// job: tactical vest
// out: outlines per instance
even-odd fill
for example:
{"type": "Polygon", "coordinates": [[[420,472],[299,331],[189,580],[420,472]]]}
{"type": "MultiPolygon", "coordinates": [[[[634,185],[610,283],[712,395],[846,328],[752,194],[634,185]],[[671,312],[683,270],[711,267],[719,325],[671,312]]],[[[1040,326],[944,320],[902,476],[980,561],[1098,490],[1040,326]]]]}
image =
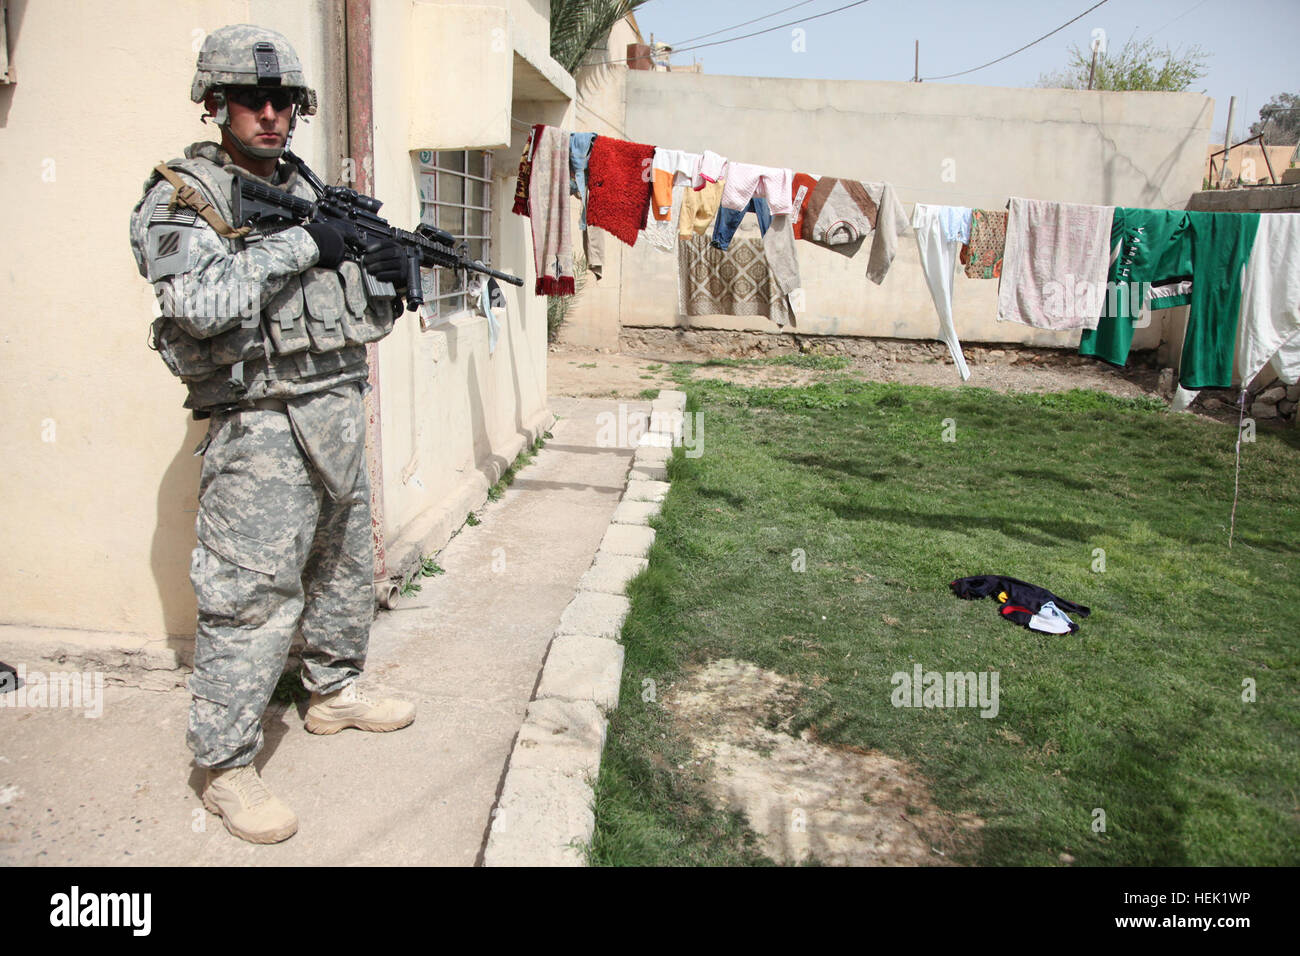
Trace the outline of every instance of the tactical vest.
{"type": "MultiPolygon", "coordinates": [[[[153,344],[173,374],[182,379],[191,391],[186,407],[201,408],[314,391],[348,378],[365,377],[365,344],[385,337],[393,328],[392,298],[369,298],[359,264],[345,260],[337,270],[313,267],[291,278],[264,305],[257,322],[247,321],[209,339],[194,338],[166,313],[153,323],[153,344]]],[[[208,160],[174,158],[165,165],[192,178],[225,222],[233,224],[230,196],[235,174],[208,160]]],[[[236,254],[262,238],[255,231],[244,238],[221,237],[230,252],[236,254]]],[[[313,198],[308,185],[295,178],[286,191],[313,198]]],[[[162,178],[156,171],[145,185],[145,198],[162,178]]]]}

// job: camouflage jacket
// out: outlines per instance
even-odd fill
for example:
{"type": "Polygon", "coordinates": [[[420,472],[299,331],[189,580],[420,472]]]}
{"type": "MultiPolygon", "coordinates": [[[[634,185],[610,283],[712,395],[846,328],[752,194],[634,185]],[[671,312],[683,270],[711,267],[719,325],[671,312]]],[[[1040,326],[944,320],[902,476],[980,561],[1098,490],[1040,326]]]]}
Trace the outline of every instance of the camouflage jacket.
{"type": "MultiPolygon", "coordinates": [[[[364,344],[386,336],[393,326],[392,299],[370,299],[358,264],[348,261],[335,270],[314,267],[320,251],[306,230],[298,226],[268,234],[253,232],[242,238],[224,238],[191,208],[171,204],[174,187],[154,171],[131,217],[131,245],[140,273],[154,285],[161,313],[153,324],[153,344],[169,367],[190,388],[185,407],[197,410],[248,403],[265,398],[287,398],[331,389],[345,382],[365,380],[368,370],[364,344]]],[[[197,188],[227,223],[231,223],[230,186],[235,175],[245,176],[308,199],[315,197],[293,168],[281,163],[271,179],[262,179],[236,166],[216,143],[206,142],[188,146],[184,157],[166,163],[187,183],[197,188]]]]}

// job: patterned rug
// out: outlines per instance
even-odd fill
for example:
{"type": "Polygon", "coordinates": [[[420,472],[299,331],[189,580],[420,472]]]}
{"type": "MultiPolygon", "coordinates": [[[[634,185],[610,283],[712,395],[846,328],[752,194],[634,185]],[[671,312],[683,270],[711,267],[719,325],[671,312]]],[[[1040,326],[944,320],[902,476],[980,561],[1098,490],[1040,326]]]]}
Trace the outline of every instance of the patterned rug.
{"type": "Polygon", "coordinates": [[[735,238],[726,252],[712,246],[706,234],[678,241],[678,313],[687,316],[710,315],[762,316],[784,323],[790,322],[789,311],[779,287],[769,270],[761,238],[735,238]]]}

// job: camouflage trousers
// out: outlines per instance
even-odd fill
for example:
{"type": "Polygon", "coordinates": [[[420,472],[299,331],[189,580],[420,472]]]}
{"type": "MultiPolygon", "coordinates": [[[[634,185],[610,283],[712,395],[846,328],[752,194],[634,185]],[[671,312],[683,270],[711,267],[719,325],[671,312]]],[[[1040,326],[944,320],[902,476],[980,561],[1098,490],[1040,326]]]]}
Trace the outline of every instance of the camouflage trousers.
{"type": "Polygon", "coordinates": [[[261,718],[284,668],[295,631],[304,637],[303,682],[308,690],[327,694],[355,680],[363,669],[374,610],[373,571],[369,479],[364,458],[365,413],[357,383],[296,400],[288,411],[267,407],[212,415],[200,483],[197,541],[191,573],[198,605],[194,671],[189,683],[193,698],[186,740],[200,767],[223,768],[249,764],[263,745],[261,718]],[[300,402],[311,411],[293,415],[300,402]]]}

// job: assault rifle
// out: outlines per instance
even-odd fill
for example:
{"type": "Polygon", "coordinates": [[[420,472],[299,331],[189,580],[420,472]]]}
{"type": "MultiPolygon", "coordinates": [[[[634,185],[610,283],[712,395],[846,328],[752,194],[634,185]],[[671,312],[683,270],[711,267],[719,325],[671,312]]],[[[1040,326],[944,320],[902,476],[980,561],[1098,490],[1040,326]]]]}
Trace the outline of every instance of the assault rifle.
{"type": "MultiPolygon", "coordinates": [[[[347,258],[360,260],[367,246],[379,239],[397,242],[406,258],[406,310],[415,312],[424,301],[420,270],[421,266],[478,272],[518,286],[524,285],[521,278],[489,267],[480,261],[469,259],[467,243],[457,244],[454,235],[422,223],[413,233],[393,226],[377,214],[382,202],[346,187],[325,185],[299,156],[286,149],[282,157],[294,166],[317,195],[315,202],[237,175],[232,185],[231,203],[236,227],[247,225],[269,230],[288,227],[305,222],[327,222],[339,229],[344,234],[347,258]]],[[[381,283],[363,271],[364,279],[372,295],[396,295],[396,290],[388,283],[381,283]]]]}

